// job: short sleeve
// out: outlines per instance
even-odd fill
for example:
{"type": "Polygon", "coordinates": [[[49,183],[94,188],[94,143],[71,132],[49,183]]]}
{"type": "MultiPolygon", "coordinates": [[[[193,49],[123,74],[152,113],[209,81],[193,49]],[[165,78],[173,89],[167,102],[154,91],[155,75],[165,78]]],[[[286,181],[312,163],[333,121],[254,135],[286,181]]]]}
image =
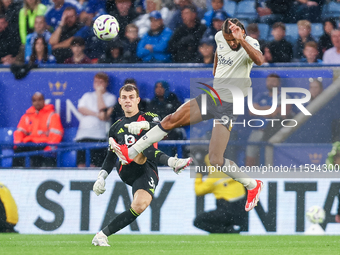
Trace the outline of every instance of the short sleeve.
{"type": "Polygon", "coordinates": [[[86,93],[79,99],[78,104],[78,108],[82,107],[86,107],[87,105],[87,103],[89,99],[89,95],[90,94],[86,93]]]}
{"type": "Polygon", "coordinates": [[[255,49],[261,52],[260,46],[259,42],[255,39],[248,36],[247,35],[246,40],[246,41],[255,49]]]}

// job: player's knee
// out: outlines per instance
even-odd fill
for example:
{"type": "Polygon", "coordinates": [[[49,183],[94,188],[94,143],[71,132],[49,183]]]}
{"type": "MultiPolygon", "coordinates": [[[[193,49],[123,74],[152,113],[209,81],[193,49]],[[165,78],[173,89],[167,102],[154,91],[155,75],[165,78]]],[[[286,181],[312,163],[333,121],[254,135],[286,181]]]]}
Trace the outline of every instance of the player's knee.
{"type": "Polygon", "coordinates": [[[131,206],[132,208],[136,213],[140,214],[149,206],[150,202],[148,200],[144,199],[139,199],[141,200],[133,201],[133,202],[131,206]]]}

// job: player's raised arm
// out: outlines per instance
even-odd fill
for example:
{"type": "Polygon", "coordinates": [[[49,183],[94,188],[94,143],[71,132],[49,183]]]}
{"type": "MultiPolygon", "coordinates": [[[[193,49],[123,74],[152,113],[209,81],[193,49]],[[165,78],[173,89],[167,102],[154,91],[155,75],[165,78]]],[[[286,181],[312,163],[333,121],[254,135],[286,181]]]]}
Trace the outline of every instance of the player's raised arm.
{"type": "Polygon", "coordinates": [[[264,58],[262,53],[258,50],[251,46],[245,39],[245,34],[243,33],[241,28],[230,21],[229,22],[229,28],[231,31],[234,38],[238,41],[248,54],[255,64],[259,66],[263,64],[264,62],[264,58]]]}

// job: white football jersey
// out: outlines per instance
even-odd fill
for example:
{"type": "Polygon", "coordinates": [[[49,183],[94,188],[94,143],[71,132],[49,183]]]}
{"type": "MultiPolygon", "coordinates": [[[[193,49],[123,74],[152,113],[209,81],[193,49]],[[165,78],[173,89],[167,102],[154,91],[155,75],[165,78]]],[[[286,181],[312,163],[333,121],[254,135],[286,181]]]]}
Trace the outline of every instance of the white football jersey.
{"type": "MultiPolygon", "coordinates": [[[[248,89],[251,85],[250,72],[254,63],[242,46],[238,51],[232,50],[223,36],[222,31],[220,31],[215,35],[215,39],[217,46],[216,50],[218,59],[214,81],[213,86],[223,101],[229,102],[233,102],[233,98],[231,93],[227,86],[229,85],[235,86],[241,89],[245,98],[248,93],[248,89]]],[[[260,46],[257,40],[250,37],[246,36],[245,40],[255,49],[260,51],[260,46]]]]}

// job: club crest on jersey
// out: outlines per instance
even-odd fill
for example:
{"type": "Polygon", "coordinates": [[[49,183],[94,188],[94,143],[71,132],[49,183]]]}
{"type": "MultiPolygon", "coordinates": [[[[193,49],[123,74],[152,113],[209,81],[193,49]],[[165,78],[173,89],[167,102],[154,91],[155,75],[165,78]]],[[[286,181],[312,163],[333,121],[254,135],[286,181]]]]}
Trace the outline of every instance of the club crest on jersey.
{"type": "Polygon", "coordinates": [[[128,135],[126,134],[124,135],[125,143],[127,146],[133,145],[136,141],[135,137],[132,135],[128,135]]]}
{"type": "Polygon", "coordinates": [[[218,55],[218,64],[221,65],[227,65],[231,66],[233,64],[233,60],[229,57],[230,58],[226,59],[221,55],[218,55]]]}

